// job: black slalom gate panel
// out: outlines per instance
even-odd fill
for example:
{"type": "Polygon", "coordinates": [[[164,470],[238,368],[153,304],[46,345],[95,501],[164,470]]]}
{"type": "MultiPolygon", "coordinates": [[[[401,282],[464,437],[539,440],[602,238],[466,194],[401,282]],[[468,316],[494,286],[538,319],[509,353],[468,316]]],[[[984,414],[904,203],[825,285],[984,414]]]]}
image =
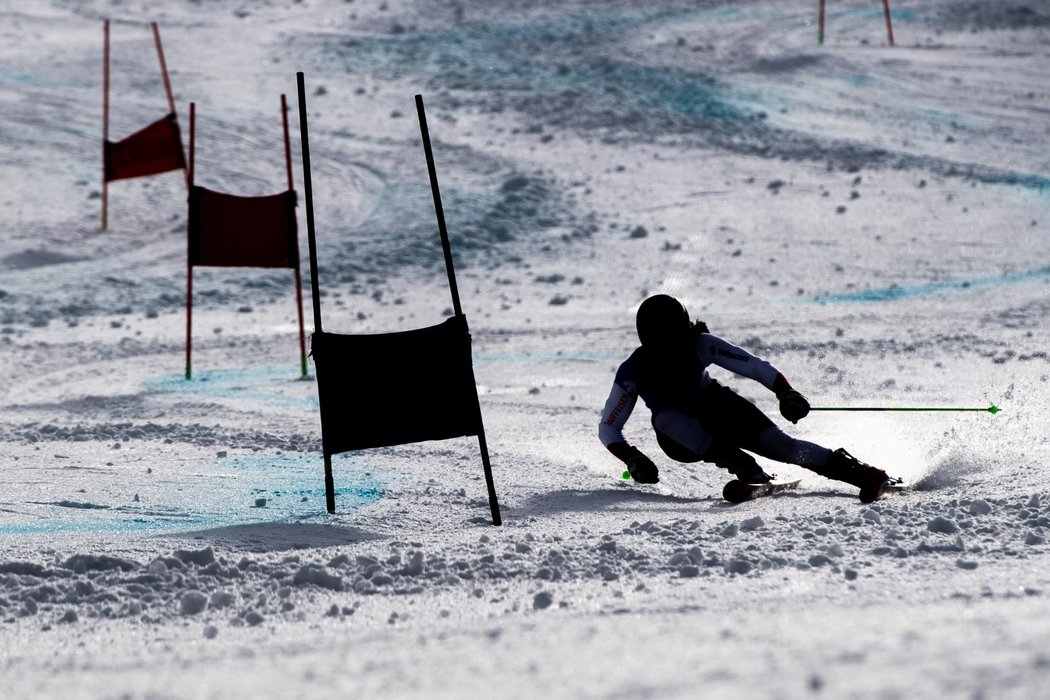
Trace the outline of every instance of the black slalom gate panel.
{"type": "Polygon", "coordinates": [[[481,432],[481,419],[471,362],[471,345],[465,317],[455,316],[436,326],[394,333],[359,335],[344,335],[322,332],[313,334],[311,349],[322,390],[320,394],[324,451],[329,454],[369,448],[476,435],[481,432]]]}
{"type": "Polygon", "coordinates": [[[300,71],[297,78],[315,332],[310,345],[315,364],[320,405],[327,511],[335,513],[334,482],[331,455],[347,451],[466,436],[478,436],[493,525],[502,524],[486,442],[471,357],[471,342],[466,318],[462,312],[421,95],[415,97],[455,315],[436,326],[392,333],[348,335],[324,332],[322,327],[304,76],[300,71]]]}

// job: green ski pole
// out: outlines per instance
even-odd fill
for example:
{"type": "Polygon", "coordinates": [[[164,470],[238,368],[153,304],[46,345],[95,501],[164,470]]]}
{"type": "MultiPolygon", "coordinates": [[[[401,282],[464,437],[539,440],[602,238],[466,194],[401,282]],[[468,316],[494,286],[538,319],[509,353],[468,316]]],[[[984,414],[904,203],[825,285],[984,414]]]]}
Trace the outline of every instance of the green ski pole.
{"type": "Polygon", "coordinates": [[[811,407],[810,411],[887,411],[910,412],[986,412],[991,414],[995,414],[1003,410],[994,405],[984,408],[958,407],[841,407],[835,406],[811,407]]]}

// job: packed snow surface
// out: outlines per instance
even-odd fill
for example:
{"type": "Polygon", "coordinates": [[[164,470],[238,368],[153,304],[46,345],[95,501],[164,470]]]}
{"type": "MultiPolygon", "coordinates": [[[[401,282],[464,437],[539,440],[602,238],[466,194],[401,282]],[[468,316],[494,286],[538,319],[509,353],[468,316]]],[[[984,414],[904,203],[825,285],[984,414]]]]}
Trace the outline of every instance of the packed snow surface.
{"type": "MultiPolygon", "coordinates": [[[[0,217],[0,698],[439,697],[572,698],[1045,697],[1050,679],[1050,409],[1047,392],[1050,315],[1050,7],[1034,0],[891,2],[895,45],[889,45],[880,2],[829,2],[825,44],[817,44],[816,2],[597,2],[282,0],[259,2],[43,0],[0,5],[0,179],[4,191],[0,217]],[[299,376],[295,299],[289,270],[197,268],[194,275],[194,379],[183,379],[186,270],[185,181],[181,172],[109,184],[109,227],[101,231],[102,20],[112,20],[111,139],[123,138],[168,111],[149,22],[158,21],[185,141],[190,101],[197,104],[196,182],[229,194],[268,195],[286,187],[279,95],[289,96],[294,182],[304,202],[295,73],[305,72],[324,328],[364,334],[433,325],[452,312],[412,96],[425,100],[504,525],[492,527],[476,438],[461,438],[335,456],[336,515],[326,514],[316,382],[299,376]],[[619,479],[622,467],[597,441],[597,421],[617,366],[636,345],[632,312],[651,293],[675,294],[715,333],[775,363],[816,406],[1001,408],[1001,412],[815,412],[795,426],[780,421],[774,397],[754,382],[718,374],[797,436],[848,451],[910,482],[904,493],[864,506],[853,489],[789,465],[763,464],[801,488],[734,507],[720,500],[725,471],[664,458],[639,405],[626,432],[661,467],[661,484],[644,488],[619,479]]],[[[300,246],[306,259],[305,211],[299,206],[300,246]]]]}

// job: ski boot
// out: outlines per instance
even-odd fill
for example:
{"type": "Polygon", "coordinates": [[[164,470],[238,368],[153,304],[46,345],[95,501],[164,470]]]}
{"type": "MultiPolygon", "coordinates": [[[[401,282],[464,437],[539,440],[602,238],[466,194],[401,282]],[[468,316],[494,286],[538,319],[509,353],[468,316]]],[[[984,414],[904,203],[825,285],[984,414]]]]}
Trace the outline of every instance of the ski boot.
{"type": "Polygon", "coordinates": [[[879,499],[883,494],[887,486],[895,481],[884,471],[862,462],[840,447],[834,451],[826,464],[818,473],[832,479],[843,481],[859,488],[861,502],[867,504],[879,499]]]}
{"type": "Polygon", "coordinates": [[[719,468],[724,469],[733,474],[736,480],[746,484],[756,484],[767,483],[775,479],[775,475],[771,475],[765,472],[752,455],[736,447],[716,442],[704,452],[701,458],[703,461],[715,464],[719,468]]]}
{"type": "Polygon", "coordinates": [[[776,476],[766,473],[758,463],[746,453],[740,452],[740,456],[747,458],[740,460],[735,460],[736,464],[726,465],[718,465],[729,470],[736,478],[725,484],[723,491],[723,498],[729,502],[735,504],[750,500],[760,493],[769,493],[768,489],[776,476]]]}
{"type": "Polygon", "coordinates": [[[733,472],[737,480],[749,484],[760,484],[770,482],[774,480],[775,476],[767,473],[756,463],[754,465],[750,465],[737,469],[733,472]]]}

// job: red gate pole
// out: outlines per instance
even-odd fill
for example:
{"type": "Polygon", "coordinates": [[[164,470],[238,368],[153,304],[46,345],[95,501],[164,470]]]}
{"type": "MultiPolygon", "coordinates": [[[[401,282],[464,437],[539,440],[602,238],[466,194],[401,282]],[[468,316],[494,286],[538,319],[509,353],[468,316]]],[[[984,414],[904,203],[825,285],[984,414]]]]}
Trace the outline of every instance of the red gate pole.
{"type": "Polygon", "coordinates": [[[888,37],[889,45],[894,47],[894,41],[892,29],[890,10],[888,0],[883,0],[883,5],[888,37]]]}
{"type": "Polygon", "coordinates": [[[169,113],[173,113],[176,111],[169,77],[162,47],[158,26],[156,22],[152,22],[151,25],[157,50],[162,75],[169,106],[169,113]]]}
{"type": "Polygon", "coordinates": [[[108,182],[106,168],[106,145],[108,141],[109,125],[109,74],[110,52],[110,23],[107,18],[104,22],[104,87],[103,110],[102,179],[102,198],[101,229],[106,231],[108,223],[108,182]]]}
{"type": "MultiPolygon", "coordinates": [[[[308,373],[302,296],[300,263],[298,253],[294,270],[295,274],[296,299],[298,316],[300,348],[300,360],[301,376],[306,377],[308,373]]],[[[281,110],[286,160],[287,182],[289,191],[294,189],[289,131],[286,96],[281,94],[281,110]]],[[[298,252],[298,239],[296,244],[298,252]]]]}
{"type": "MultiPolygon", "coordinates": [[[[163,51],[158,24],[152,21],[151,26],[154,37],[164,85],[169,107],[169,113],[176,114],[176,109],[170,80],[163,51]]],[[[191,185],[191,180],[187,171],[186,176],[188,189],[191,185]]]]}
{"type": "Polygon", "coordinates": [[[286,162],[287,183],[289,191],[294,189],[293,180],[289,131],[287,112],[286,94],[281,94],[281,102],[282,120],[286,162]]]}

